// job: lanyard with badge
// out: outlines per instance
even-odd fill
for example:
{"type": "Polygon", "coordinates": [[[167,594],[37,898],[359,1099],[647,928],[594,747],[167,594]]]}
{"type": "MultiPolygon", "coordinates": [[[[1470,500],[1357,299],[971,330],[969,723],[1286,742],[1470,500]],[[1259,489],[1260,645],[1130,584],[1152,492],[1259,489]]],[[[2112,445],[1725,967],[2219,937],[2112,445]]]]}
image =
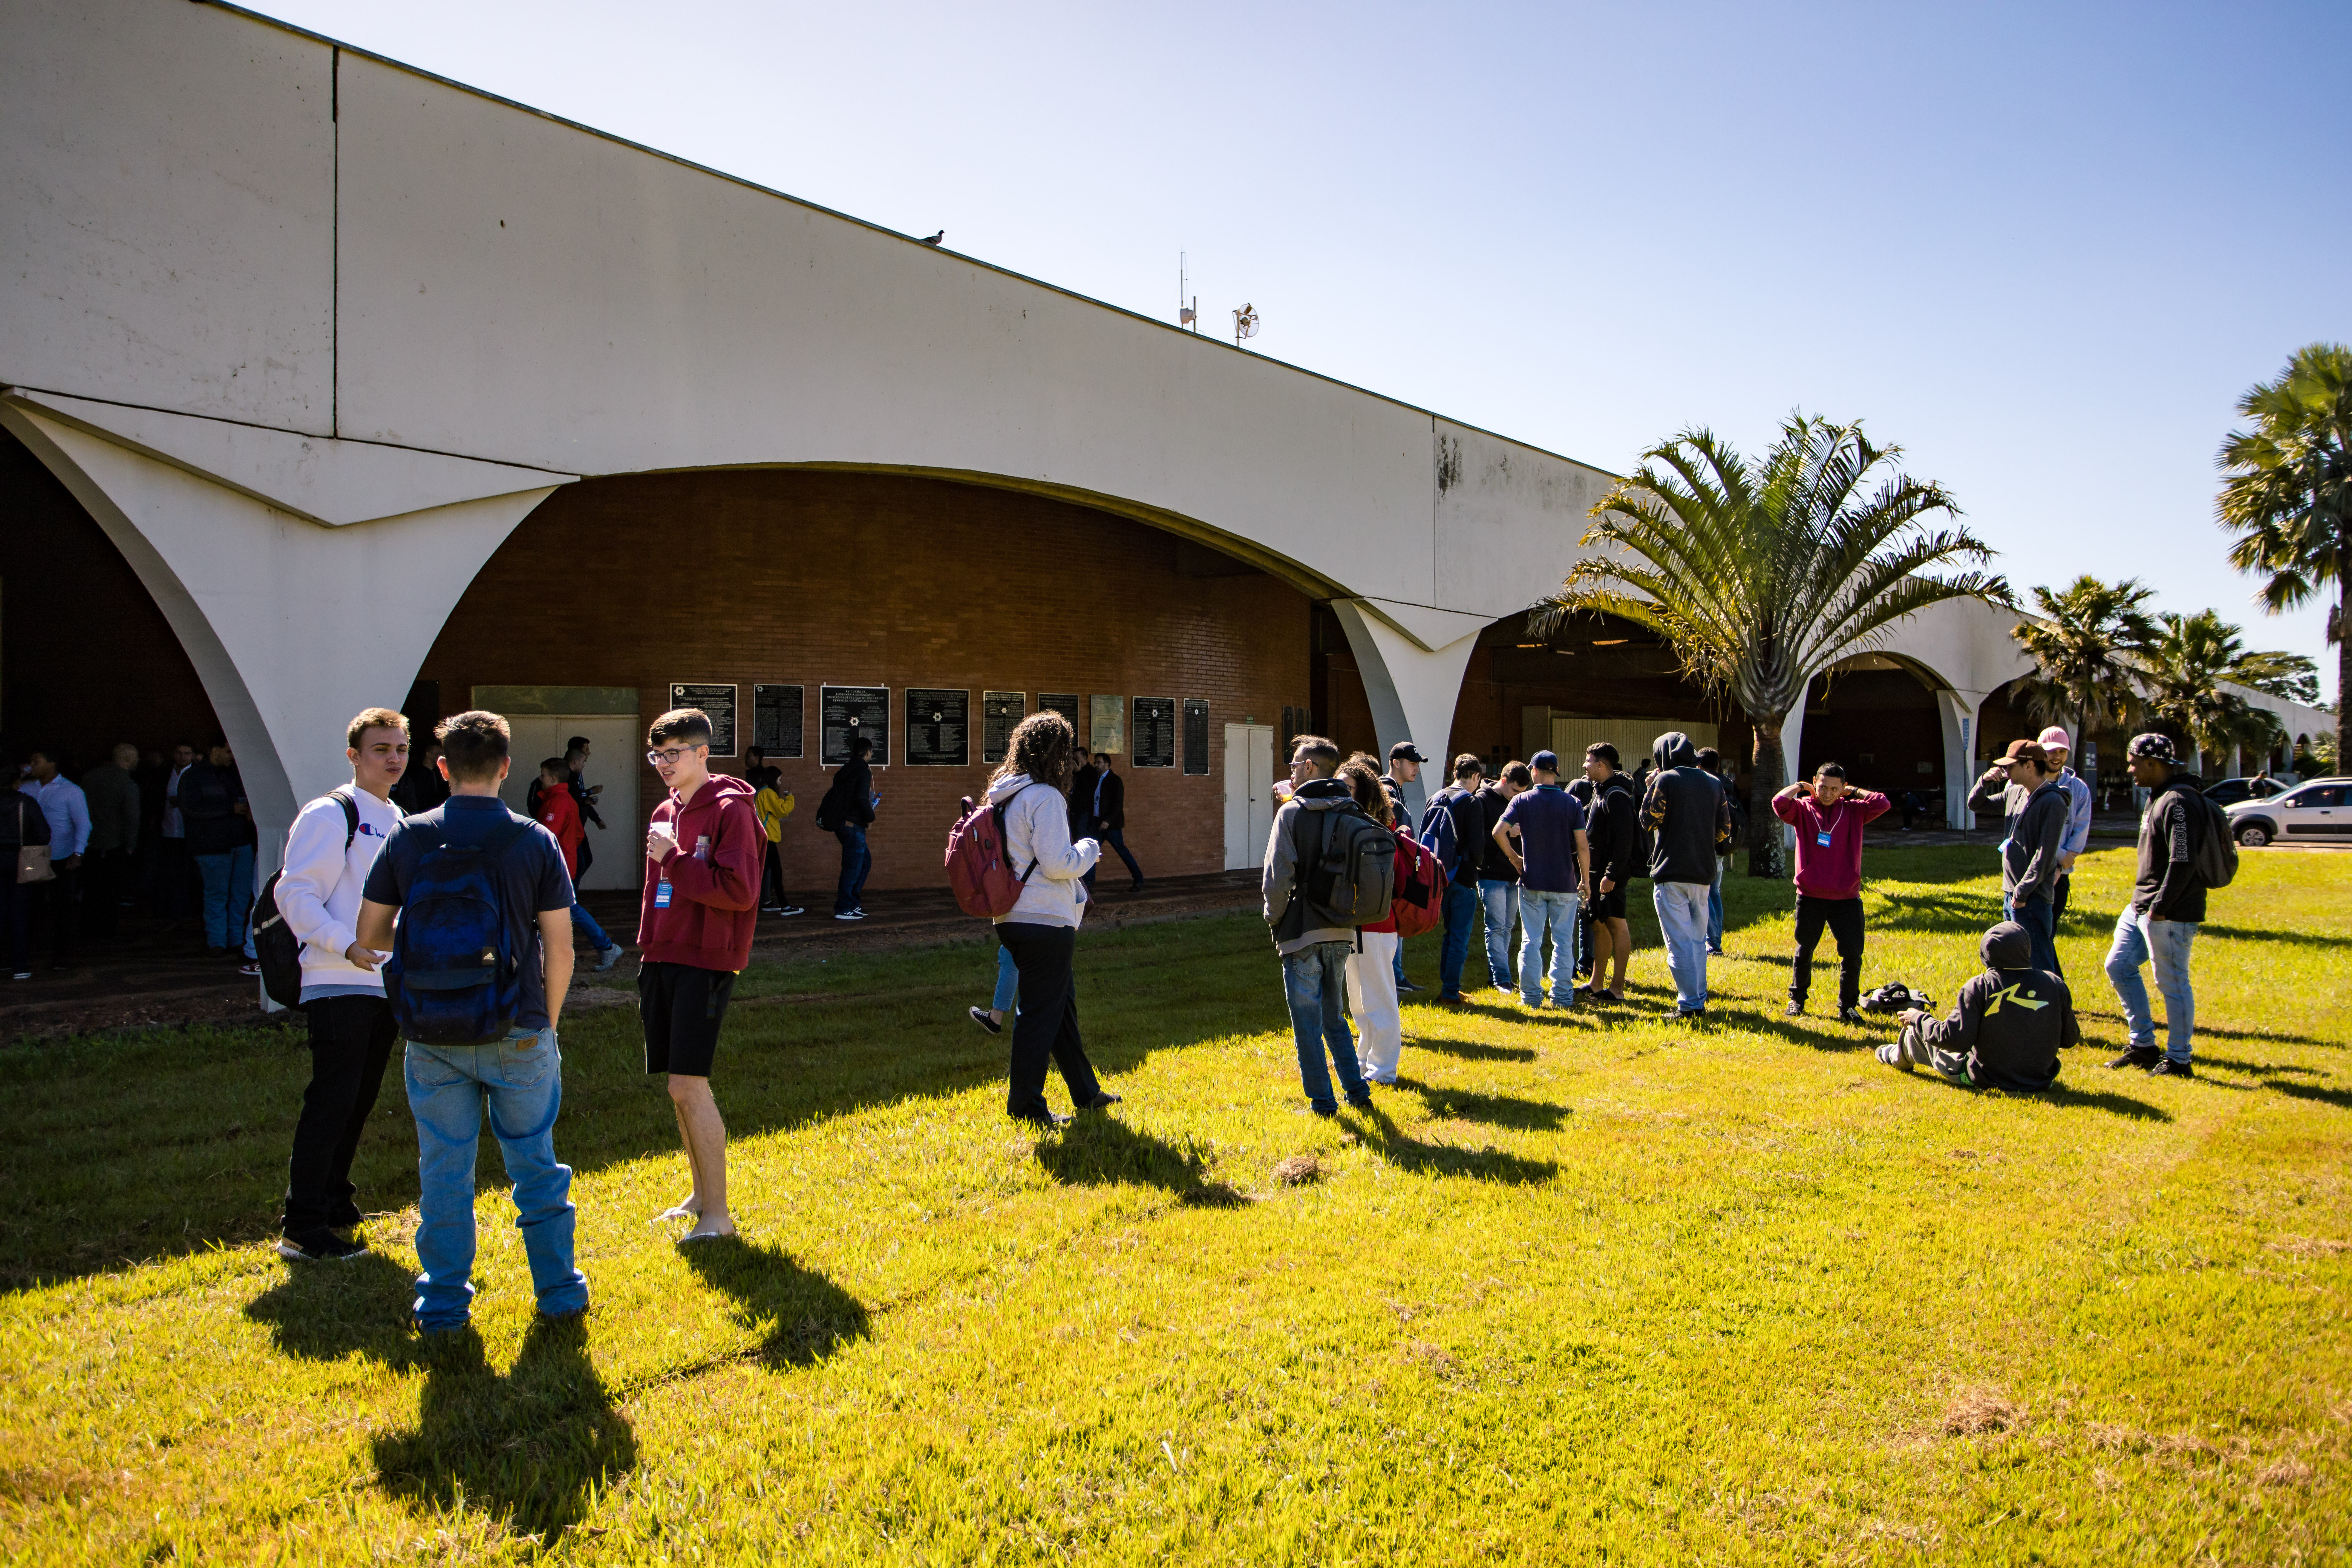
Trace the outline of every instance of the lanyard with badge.
{"type": "MultiPolygon", "coordinates": [[[[1829,847],[1832,844],[1834,829],[1824,816],[1822,819],[1823,825],[1816,831],[1816,843],[1819,847],[1829,847]]],[[[1817,816],[1822,816],[1817,805],[1817,816]]]]}
{"type": "MultiPolygon", "coordinates": [[[[667,871],[668,862],[666,858],[663,863],[663,873],[656,884],[655,904],[656,909],[670,908],[673,896],[673,887],[667,871]]],[[[708,861],[711,840],[709,835],[699,835],[693,854],[696,858],[708,861]]]]}

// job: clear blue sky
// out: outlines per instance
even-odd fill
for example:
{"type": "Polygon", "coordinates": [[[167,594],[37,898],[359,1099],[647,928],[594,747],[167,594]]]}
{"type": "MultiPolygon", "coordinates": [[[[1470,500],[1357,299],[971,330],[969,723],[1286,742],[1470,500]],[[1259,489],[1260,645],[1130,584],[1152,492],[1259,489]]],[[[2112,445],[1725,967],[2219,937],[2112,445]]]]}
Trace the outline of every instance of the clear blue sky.
{"type": "Polygon", "coordinates": [[[1245,300],[1265,318],[1258,351],[1621,472],[1644,446],[1695,423],[1759,446],[1790,408],[1863,419],[1919,474],[1946,483],[2020,586],[2091,573],[2149,580],[2166,608],[2219,607],[2262,646],[2326,657],[2320,610],[2266,619],[2224,562],[2212,461],[2240,393],[2311,340],[2352,341],[2352,160],[2341,72],[2352,51],[2352,5],[2325,5],[1264,6],[619,5],[599,0],[268,0],[268,13],[436,72],[894,228],[1125,307],[1173,318],[1179,250],[1187,252],[1209,330],[1245,300]]]}

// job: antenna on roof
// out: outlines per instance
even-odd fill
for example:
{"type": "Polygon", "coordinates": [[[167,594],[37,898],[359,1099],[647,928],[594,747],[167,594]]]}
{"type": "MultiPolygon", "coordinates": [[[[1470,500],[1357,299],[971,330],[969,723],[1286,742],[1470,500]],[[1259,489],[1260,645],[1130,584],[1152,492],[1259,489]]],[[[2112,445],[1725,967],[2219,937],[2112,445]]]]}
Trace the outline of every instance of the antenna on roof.
{"type": "Polygon", "coordinates": [[[1186,259],[1185,253],[1180,251],[1180,276],[1179,317],[1180,326],[1190,326],[1197,336],[1198,330],[1197,296],[1187,296],[1188,279],[1185,268],[1186,259]]]}
{"type": "Polygon", "coordinates": [[[1232,312],[1234,323],[1234,340],[1237,347],[1244,340],[1256,336],[1260,327],[1260,319],[1253,305],[1245,302],[1244,306],[1232,312]]]}

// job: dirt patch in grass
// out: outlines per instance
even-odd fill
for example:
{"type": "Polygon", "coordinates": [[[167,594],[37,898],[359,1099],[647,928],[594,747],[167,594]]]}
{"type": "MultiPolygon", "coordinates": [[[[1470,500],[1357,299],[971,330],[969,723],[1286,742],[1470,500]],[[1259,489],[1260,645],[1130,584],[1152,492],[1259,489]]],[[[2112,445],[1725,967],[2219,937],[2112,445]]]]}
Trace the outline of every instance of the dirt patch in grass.
{"type": "Polygon", "coordinates": [[[2024,1406],[1996,1389],[1965,1389],[1955,1394],[1948,1404],[1941,1418],[1941,1428],[1948,1436],[1971,1436],[1990,1432],[2012,1430],[2023,1423],[2024,1406]]]}

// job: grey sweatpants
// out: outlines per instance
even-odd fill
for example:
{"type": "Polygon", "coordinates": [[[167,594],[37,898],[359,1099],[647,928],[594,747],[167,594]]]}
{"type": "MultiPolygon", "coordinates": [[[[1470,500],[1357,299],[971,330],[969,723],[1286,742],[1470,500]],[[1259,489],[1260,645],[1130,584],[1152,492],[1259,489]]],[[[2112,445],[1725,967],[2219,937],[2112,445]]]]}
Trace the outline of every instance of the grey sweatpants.
{"type": "Polygon", "coordinates": [[[1895,1042],[1878,1047],[1876,1054],[1882,1062],[1908,1070],[1924,1066],[1956,1083],[1969,1084],[1966,1056],[1932,1046],[1922,1037],[1916,1026],[1906,1024],[1895,1042]]]}

